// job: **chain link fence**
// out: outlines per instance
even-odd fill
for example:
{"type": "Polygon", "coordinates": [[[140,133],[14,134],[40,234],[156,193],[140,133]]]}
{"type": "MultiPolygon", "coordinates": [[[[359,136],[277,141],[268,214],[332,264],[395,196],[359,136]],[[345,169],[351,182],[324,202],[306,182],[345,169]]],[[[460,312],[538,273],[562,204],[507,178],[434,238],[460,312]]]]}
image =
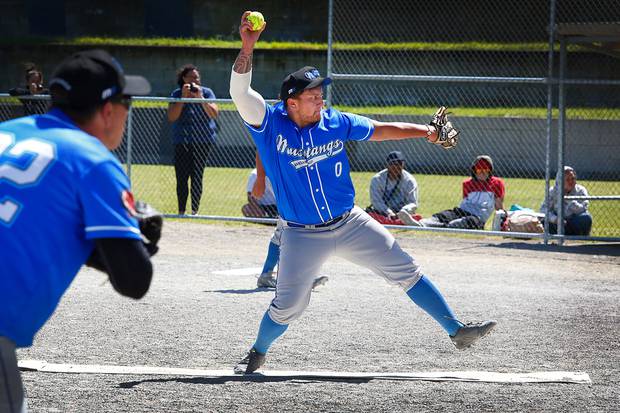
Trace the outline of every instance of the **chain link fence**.
{"type": "MultiPolygon", "coordinates": [[[[381,168],[381,157],[396,149],[402,151],[407,159],[407,169],[421,182],[419,211],[424,216],[458,205],[462,197],[461,182],[470,175],[469,164],[478,155],[490,155],[495,163],[495,174],[506,181],[505,208],[528,208],[538,212],[549,188],[553,188],[556,172],[569,164],[578,172],[578,183],[588,188],[591,213],[593,217],[592,236],[618,238],[620,233],[620,135],[613,132],[620,124],[618,79],[620,66],[620,10],[614,1],[581,2],[576,0],[525,1],[501,5],[491,1],[442,3],[442,9],[450,11],[450,21],[438,22],[434,5],[391,0],[380,2],[344,0],[331,0],[328,74],[335,80],[328,93],[328,104],[380,120],[398,120],[426,123],[437,106],[444,105],[452,109],[454,123],[462,129],[461,140],[456,150],[444,153],[418,140],[382,143],[360,144],[353,150],[352,167],[356,172],[381,168]]],[[[356,184],[358,194],[368,191],[368,181],[356,184]]]]}
{"type": "MultiPolygon", "coordinates": [[[[171,215],[181,214],[216,217],[241,217],[242,206],[247,202],[246,183],[250,171],[255,165],[255,147],[231,101],[220,99],[207,101],[218,104],[219,114],[216,120],[215,145],[209,145],[202,142],[190,142],[174,143],[172,123],[168,120],[167,111],[169,104],[181,101],[179,98],[135,98],[129,117],[127,135],[118,151],[119,158],[127,165],[135,197],[147,200],[160,210],[171,215]],[[202,180],[198,179],[204,167],[202,180]]],[[[186,104],[200,104],[203,100],[185,98],[186,104]]]]}
{"type": "MultiPolygon", "coordinates": [[[[497,2],[482,0],[472,7],[466,2],[450,2],[442,7],[451,9],[451,23],[438,26],[435,6],[394,0],[381,2],[337,0],[330,1],[328,71],[334,82],[328,89],[327,104],[381,121],[402,121],[426,124],[439,104],[449,106],[455,123],[462,131],[459,147],[448,152],[421,139],[401,141],[346,143],[356,191],[356,205],[369,206],[371,177],[386,167],[387,154],[398,149],[405,157],[405,169],[415,177],[419,188],[418,213],[423,217],[458,206],[462,199],[462,182],[470,176],[472,162],[478,155],[488,155],[494,160],[494,174],[506,182],[505,208],[528,208],[538,212],[549,188],[553,188],[557,171],[570,164],[578,173],[578,183],[587,187],[593,223],[590,239],[620,239],[620,76],[620,51],[604,41],[620,38],[618,8],[610,1],[589,2],[586,8],[581,1],[549,1],[527,0],[498,8],[497,2]],[[551,43],[548,27],[554,27],[551,43]]],[[[246,185],[255,161],[255,147],[230,99],[212,100],[219,105],[215,145],[180,148],[174,144],[172,126],[167,117],[168,105],[179,99],[150,97],[135,98],[129,114],[125,140],[115,153],[126,166],[137,199],[144,199],[169,216],[177,216],[243,220],[242,208],[248,201],[246,185]],[[175,163],[176,151],[196,149],[196,162],[175,163]],[[203,178],[191,179],[202,167],[201,162],[206,162],[203,178]]],[[[36,112],[44,112],[47,97],[12,97],[0,94],[0,121],[28,114],[36,102],[36,112]]],[[[510,235],[504,232],[491,232],[493,216],[486,223],[485,234],[510,235]]],[[[549,240],[554,234],[527,234],[549,240]]],[[[195,105],[202,100],[184,100],[195,105]]],[[[253,218],[261,223],[273,221],[253,218]]]]}
{"type": "MultiPolygon", "coordinates": [[[[559,45],[559,88],[558,92],[559,122],[557,165],[558,172],[565,164],[574,167],[580,180],[589,179],[587,187],[589,197],[571,195],[563,199],[565,203],[587,201],[594,220],[593,228],[597,228],[596,235],[618,237],[616,230],[611,226],[600,225],[600,221],[618,222],[617,212],[620,207],[620,185],[617,178],[620,173],[620,134],[612,132],[619,125],[620,91],[620,13],[617,2],[601,1],[586,3],[575,0],[557,1],[557,17],[555,27],[556,38],[559,45]],[[596,164],[595,170],[588,170],[587,165],[590,161],[596,164]],[[593,117],[597,122],[589,122],[593,117]],[[583,53],[574,53],[578,49],[583,53]]],[[[557,182],[562,183],[557,175],[557,182]]]]}

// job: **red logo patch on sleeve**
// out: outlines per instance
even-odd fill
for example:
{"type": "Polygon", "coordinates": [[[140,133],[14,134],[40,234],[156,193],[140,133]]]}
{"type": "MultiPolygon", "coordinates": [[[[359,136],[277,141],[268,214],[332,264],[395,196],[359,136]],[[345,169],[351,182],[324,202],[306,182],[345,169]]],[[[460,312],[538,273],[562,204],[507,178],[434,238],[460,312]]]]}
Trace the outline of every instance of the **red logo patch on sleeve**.
{"type": "Polygon", "coordinates": [[[137,214],[135,207],[134,197],[132,193],[128,190],[124,190],[121,195],[122,202],[124,206],[128,212],[130,216],[135,217],[137,214]]]}

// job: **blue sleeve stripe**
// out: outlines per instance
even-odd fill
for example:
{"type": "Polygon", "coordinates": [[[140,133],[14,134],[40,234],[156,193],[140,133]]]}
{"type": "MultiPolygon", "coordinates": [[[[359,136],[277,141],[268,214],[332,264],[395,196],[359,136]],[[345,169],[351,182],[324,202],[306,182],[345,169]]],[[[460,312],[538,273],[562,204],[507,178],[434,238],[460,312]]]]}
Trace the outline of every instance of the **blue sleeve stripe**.
{"type": "Polygon", "coordinates": [[[255,131],[256,132],[260,133],[264,132],[265,129],[268,123],[268,120],[267,120],[262,128],[263,129],[258,129],[244,121],[243,121],[247,127],[255,131]]]}
{"type": "Polygon", "coordinates": [[[86,232],[107,231],[128,231],[136,234],[140,234],[140,230],[138,228],[130,226],[92,226],[90,227],[86,227],[85,230],[86,232]]]}

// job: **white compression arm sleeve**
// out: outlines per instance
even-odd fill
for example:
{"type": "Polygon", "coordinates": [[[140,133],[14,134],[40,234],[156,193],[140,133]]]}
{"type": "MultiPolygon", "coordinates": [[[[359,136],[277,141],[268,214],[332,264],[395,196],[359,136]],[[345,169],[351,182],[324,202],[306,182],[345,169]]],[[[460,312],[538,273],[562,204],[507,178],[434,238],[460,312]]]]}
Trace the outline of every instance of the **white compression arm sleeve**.
{"type": "Polygon", "coordinates": [[[252,71],[244,74],[237,73],[231,69],[230,87],[229,91],[232,99],[235,104],[240,115],[245,122],[253,126],[260,126],[265,116],[266,111],[264,99],[260,94],[251,88],[250,83],[251,83],[252,71]]]}

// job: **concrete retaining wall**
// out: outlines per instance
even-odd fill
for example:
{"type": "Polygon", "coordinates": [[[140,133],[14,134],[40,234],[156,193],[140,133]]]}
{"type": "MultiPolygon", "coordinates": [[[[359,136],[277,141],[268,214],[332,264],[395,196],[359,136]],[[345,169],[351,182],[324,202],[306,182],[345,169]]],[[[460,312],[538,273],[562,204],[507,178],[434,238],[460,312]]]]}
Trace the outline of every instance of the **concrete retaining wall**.
{"type": "MultiPolygon", "coordinates": [[[[489,154],[495,161],[497,175],[508,177],[543,178],[545,168],[546,121],[541,119],[491,118],[464,118],[455,120],[463,131],[458,149],[446,151],[427,143],[424,139],[395,142],[348,142],[347,149],[352,168],[359,171],[375,171],[384,168],[386,154],[393,150],[401,150],[408,160],[408,170],[418,173],[437,173],[462,174],[478,154],[489,154]]],[[[607,179],[618,180],[620,171],[620,135],[611,136],[608,132],[620,127],[620,121],[575,121],[567,121],[566,163],[572,165],[583,179],[607,179]]],[[[134,148],[140,148],[132,155],[135,163],[171,164],[173,157],[171,131],[162,109],[133,109],[138,111],[149,110],[150,114],[136,113],[137,118],[162,119],[159,124],[133,123],[140,126],[133,129],[134,148]],[[160,148],[156,152],[145,148],[160,148]]],[[[252,167],[254,163],[254,146],[237,113],[224,111],[218,119],[219,133],[217,149],[211,158],[211,165],[237,167],[252,167]]],[[[386,116],[376,115],[371,118],[383,121],[406,121],[420,123],[428,122],[428,118],[401,116],[386,116]]],[[[557,147],[554,142],[551,149],[552,158],[550,163],[555,171],[557,147]]],[[[554,124],[554,137],[557,132],[554,124]]]]}

